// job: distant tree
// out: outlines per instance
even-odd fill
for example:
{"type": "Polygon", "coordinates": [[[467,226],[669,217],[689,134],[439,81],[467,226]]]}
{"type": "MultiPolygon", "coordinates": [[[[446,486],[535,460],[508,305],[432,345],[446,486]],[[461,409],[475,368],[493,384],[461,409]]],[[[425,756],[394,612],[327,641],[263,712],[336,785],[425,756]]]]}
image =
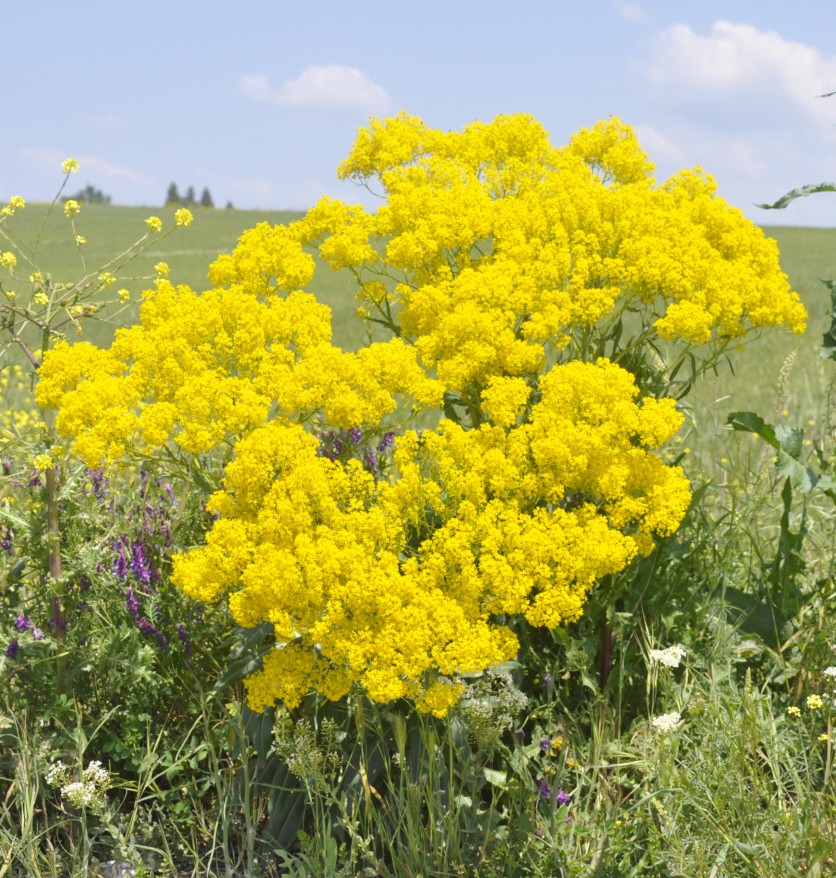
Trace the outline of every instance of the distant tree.
{"type": "Polygon", "coordinates": [[[206,208],[214,208],[214,205],[212,197],[208,189],[208,187],[204,187],[200,199],[200,206],[206,208]]]}
{"type": "Polygon", "coordinates": [[[232,202],[228,201],[226,204],[225,209],[228,210],[233,210],[234,206],[232,202]]]}
{"type": "Polygon", "coordinates": [[[195,191],[193,186],[189,186],[184,197],[183,198],[182,202],[185,206],[190,207],[195,205],[195,191]]]}
{"type": "Polygon", "coordinates": [[[62,197],[62,201],[66,201],[71,199],[89,204],[100,204],[107,205],[111,203],[111,196],[107,195],[100,190],[89,184],[84,188],[74,195],[62,197]]]}
{"type": "Polygon", "coordinates": [[[165,206],[179,206],[183,203],[176,183],[172,182],[168,188],[165,201],[165,206]]]}

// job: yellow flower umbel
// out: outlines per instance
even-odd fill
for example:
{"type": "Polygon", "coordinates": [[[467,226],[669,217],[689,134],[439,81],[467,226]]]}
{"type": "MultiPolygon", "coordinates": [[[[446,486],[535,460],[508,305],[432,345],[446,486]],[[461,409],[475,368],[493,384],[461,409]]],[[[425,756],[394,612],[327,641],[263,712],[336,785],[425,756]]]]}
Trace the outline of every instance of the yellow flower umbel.
{"type": "MultiPolygon", "coordinates": [[[[664,398],[665,364],[657,368],[641,344],[663,336],[680,353],[698,344],[715,356],[732,340],[767,325],[802,329],[805,312],[779,268],[774,243],[716,196],[710,178],[688,171],[659,187],[630,128],[613,119],[581,132],[559,150],[530,116],[514,116],[444,134],[405,114],[364,129],[339,173],[365,183],[374,177],[387,198],[376,214],[326,197],[297,223],[252,228],[209,268],[213,288],[201,294],[167,282],[168,266],[158,263],[155,288],[144,293],[139,325],[118,331],[111,348],[60,345],[43,359],[36,396],[40,405],[57,408],[56,425],[89,466],[166,446],[189,455],[215,453],[226,461],[222,487],[209,501],[216,518],[204,545],[175,557],[173,579],[187,593],[201,601],[225,600],[240,626],[271,622],[277,645],[247,682],[249,702],[257,711],[279,699],[293,707],[311,690],[336,700],[358,685],[376,702],[412,697],[421,709],[442,716],[463,692],[458,675],[482,671],[515,655],[519,622],[555,628],[580,618],[588,592],[604,575],[617,573],[678,527],[691,499],[682,469],[665,465],[658,451],[682,423],[673,400],[664,398]],[[306,291],[316,269],[311,246],[332,269],[349,268],[363,314],[392,331],[393,338],[346,354],[331,343],[330,311],[306,291]],[[351,455],[328,457],[311,429],[351,431],[363,443],[426,406],[443,410],[422,433],[402,429],[384,477],[351,455]],[[643,364],[656,377],[645,385],[616,361],[643,364]],[[627,311],[640,327],[631,335],[620,324],[627,311]]],[[[188,226],[192,214],[181,209],[174,222],[188,226]]]]}

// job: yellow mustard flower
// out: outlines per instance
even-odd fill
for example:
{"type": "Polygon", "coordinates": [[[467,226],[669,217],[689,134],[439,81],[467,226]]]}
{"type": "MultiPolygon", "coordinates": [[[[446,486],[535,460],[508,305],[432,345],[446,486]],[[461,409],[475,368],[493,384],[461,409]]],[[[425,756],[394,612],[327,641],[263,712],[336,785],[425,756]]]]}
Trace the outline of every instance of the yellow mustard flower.
{"type": "Polygon", "coordinates": [[[17,257],[13,252],[5,251],[0,254],[0,266],[12,270],[17,265],[17,257]]]}
{"type": "Polygon", "coordinates": [[[78,214],[81,209],[79,202],[74,199],[68,199],[64,204],[64,212],[66,217],[70,218],[78,214]]]}
{"type": "Polygon", "coordinates": [[[75,173],[79,171],[79,165],[78,161],[74,158],[66,158],[62,163],[62,171],[66,174],[75,173]]]}
{"type": "Polygon", "coordinates": [[[193,215],[191,211],[186,208],[180,208],[175,213],[175,222],[178,227],[187,227],[193,222],[193,215]]]}
{"type": "Polygon", "coordinates": [[[145,219],[145,223],[148,228],[150,232],[159,232],[162,228],[162,221],[159,217],[155,216],[151,216],[145,219]]]}

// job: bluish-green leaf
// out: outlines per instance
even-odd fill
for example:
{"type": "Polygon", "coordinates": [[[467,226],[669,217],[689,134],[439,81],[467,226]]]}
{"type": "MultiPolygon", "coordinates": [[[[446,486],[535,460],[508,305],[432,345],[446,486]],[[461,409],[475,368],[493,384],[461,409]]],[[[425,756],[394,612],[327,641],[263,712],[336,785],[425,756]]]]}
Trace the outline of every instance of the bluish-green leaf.
{"type": "Polygon", "coordinates": [[[792,190],[784,195],[773,204],[757,204],[757,206],[763,209],[782,209],[798,198],[803,197],[822,192],[836,192],[836,183],[820,183],[806,185],[792,190]]]}

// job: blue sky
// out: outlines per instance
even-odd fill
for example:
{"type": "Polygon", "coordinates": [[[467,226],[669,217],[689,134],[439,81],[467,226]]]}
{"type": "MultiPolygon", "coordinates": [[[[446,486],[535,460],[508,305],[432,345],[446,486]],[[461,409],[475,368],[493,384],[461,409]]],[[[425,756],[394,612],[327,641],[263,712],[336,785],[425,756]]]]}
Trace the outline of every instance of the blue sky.
{"type": "Polygon", "coordinates": [[[662,180],[679,168],[700,165],[716,176],[721,194],[759,222],[836,226],[836,195],[817,195],[768,215],[754,207],[804,183],[836,180],[836,97],[825,100],[815,96],[836,89],[836,18],[824,3],[720,2],[674,3],[651,0],[472,2],[346,0],[305,3],[203,0],[199,2],[5,2],[2,11],[4,67],[4,134],[0,140],[0,196],[49,200],[60,182],[60,160],[73,155],[81,162],[81,172],[70,181],[74,190],[90,183],[112,195],[115,203],[161,205],[168,185],[209,187],[216,203],[248,208],[305,208],[323,194],[364,202],[362,189],[336,181],[335,167],[348,151],[356,131],[369,118],[406,110],[445,130],[514,112],[534,113],[560,145],[577,129],[614,114],[635,127],[662,180]]]}

